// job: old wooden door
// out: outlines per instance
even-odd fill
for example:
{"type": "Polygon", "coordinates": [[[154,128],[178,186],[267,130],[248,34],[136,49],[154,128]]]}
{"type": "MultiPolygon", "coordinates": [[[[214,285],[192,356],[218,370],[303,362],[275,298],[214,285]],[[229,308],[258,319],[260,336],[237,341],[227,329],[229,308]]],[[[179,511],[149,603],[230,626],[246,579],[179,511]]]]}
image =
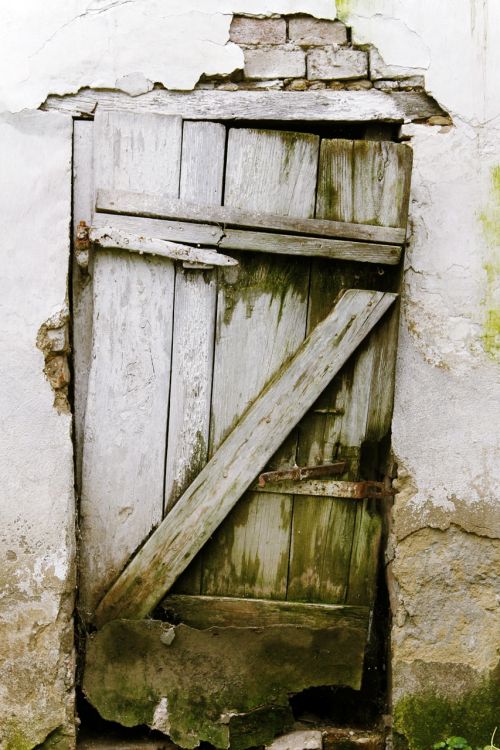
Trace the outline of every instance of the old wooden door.
{"type": "Polygon", "coordinates": [[[314,685],[341,684],[359,688],[370,617],[374,602],[381,529],[381,484],[390,431],[396,342],[398,266],[405,234],[412,152],[401,144],[321,138],[317,135],[185,121],[178,117],[101,112],[93,122],[77,123],[75,142],[75,220],[90,225],[91,246],[81,225],[75,272],[75,397],[81,532],[80,613],[90,628],[99,627],[89,642],[84,684],[87,696],[105,717],[129,725],[144,723],[164,731],[185,748],[206,740],[218,747],[248,747],[265,741],[289,721],[288,695],[314,685]]]}

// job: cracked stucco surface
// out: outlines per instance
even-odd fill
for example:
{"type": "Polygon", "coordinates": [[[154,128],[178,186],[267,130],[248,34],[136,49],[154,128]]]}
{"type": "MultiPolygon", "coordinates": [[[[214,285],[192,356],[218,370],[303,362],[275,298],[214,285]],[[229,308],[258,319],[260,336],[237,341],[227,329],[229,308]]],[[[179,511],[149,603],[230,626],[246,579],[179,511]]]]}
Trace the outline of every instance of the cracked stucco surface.
{"type": "MultiPolygon", "coordinates": [[[[395,619],[393,634],[394,682],[397,697],[455,670],[454,687],[494,668],[500,594],[498,574],[499,502],[498,425],[500,421],[498,356],[485,348],[484,333],[500,242],[489,217],[498,217],[491,179],[500,164],[500,93],[496,82],[500,63],[500,4],[495,0],[337,0],[339,15],[352,26],[354,41],[375,44],[387,64],[425,74],[428,91],[453,115],[454,127],[407,126],[415,157],[410,211],[413,233],[407,254],[393,430],[394,449],[399,463],[399,484],[389,556],[395,619]],[[457,627],[455,609],[460,600],[465,612],[457,627]]],[[[69,244],[71,124],[62,114],[26,112],[0,119],[3,200],[2,345],[5,351],[0,370],[2,434],[2,554],[8,563],[2,583],[0,660],[5,661],[0,692],[0,748],[8,750],[31,747],[60,725],[70,726],[72,658],[70,623],[73,582],[73,505],[70,418],[53,409],[53,394],[43,372],[43,355],[35,346],[40,325],[65,307],[69,244]],[[23,741],[8,745],[7,732],[23,741]]],[[[331,0],[87,0],[24,2],[3,5],[0,32],[0,111],[34,110],[50,94],[70,93],[87,86],[141,90],[158,81],[171,88],[192,88],[202,73],[228,73],[242,65],[242,50],[227,41],[232,13],[308,13],[327,18],[336,16],[331,0]]]]}
{"type": "Polygon", "coordinates": [[[114,88],[125,75],[140,74],[149,81],[161,83],[171,89],[192,89],[202,74],[226,74],[242,66],[243,54],[238,46],[229,42],[229,28],[233,12],[257,14],[303,12],[326,18],[335,17],[335,4],[329,0],[188,0],[76,0],[65,3],[53,0],[42,3],[27,2],[9,6],[2,20],[0,56],[0,109],[15,111],[39,106],[49,93],[60,94],[73,93],[83,86],[114,88]]]}
{"type": "Polygon", "coordinates": [[[44,358],[36,343],[40,323],[59,312],[65,306],[70,211],[71,123],[59,115],[36,112],[0,118],[0,190],[3,212],[1,294],[2,314],[0,372],[1,391],[0,408],[2,443],[0,454],[1,497],[0,554],[2,561],[0,576],[0,748],[23,750],[42,742],[48,734],[63,725],[70,726],[72,718],[73,647],[74,535],[71,423],[69,416],[56,413],[52,390],[43,373],[44,358]]]}

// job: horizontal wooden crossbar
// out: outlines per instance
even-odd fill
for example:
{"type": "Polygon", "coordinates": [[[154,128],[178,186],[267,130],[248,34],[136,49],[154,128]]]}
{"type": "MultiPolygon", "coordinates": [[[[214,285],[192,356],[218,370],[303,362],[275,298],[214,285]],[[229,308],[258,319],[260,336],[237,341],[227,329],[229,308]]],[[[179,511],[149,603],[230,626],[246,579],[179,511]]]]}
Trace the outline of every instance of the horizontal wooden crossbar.
{"type": "Polygon", "coordinates": [[[327,238],[348,239],[359,241],[395,244],[402,244],[405,240],[406,229],[319,219],[307,219],[263,213],[250,212],[228,206],[193,204],[164,195],[112,190],[97,190],[96,211],[182,221],[222,224],[227,227],[268,230],[275,230],[286,233],[304,235],[315,235],[327,238]]]}
{"type": "Polygon", "coordinates": [[[275,625],[290,625],[306,627],[325,628],[344,626],[359,628],[363,636],[367,631],[369,615],[369,607],[254,599],[226,597],[216,597],[197,595],[171,595],[162,600],[161,607],[166,612],[167,618],[175,624],[180,622],[199,629],[214,627],[263,627],[275,625]]]}
{"type": "Polygon", "coordinates": [[[232,258],[206,248],[199,248],[170,241],[127,232],[110,226],[91,227],[89,233],[89,239],[96,247],[104,249],[114,249],[125,250],[132,253],[153,255],[184,262],[207,264],[225,267],[238,265],[238,261],[232,258]]]}
{"type": "Polygon", "coordinates": [[[111,226],[117,230],[144,237],[207,247],[214,247],[221,251],[232,250],[262,252],[275,254],[317,257],[393,265],[398,264],[401,254],[401,245],[383,244],[289,234],[238,229],[222,228],[218,225],[171,220],[147,218],[131,215],[96,213],[93,220],[93,226],[100,228],[107,228],[111,226]]]}

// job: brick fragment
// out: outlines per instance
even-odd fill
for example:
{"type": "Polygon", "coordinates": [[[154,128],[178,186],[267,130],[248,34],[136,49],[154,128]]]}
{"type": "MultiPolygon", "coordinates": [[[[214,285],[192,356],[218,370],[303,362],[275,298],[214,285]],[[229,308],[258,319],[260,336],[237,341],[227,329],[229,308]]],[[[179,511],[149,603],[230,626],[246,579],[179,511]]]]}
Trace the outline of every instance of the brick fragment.
{"type": "Polygon", "coordinates": [[[345,25],[338,21],[319,20],[308,16],[302,16],[289,18],[289,40],[297,44],[308,46],[317,46],[335,44],[339,45],[347,43],[347,30],[345,25]]]}
{"type": "Polygon", "coordinates": [[[247,79],[301,78],[305,77],[306,69],[305,54],[302,50],[290,49],[278,49],[272,48],[267,48],[249,49],[245,50],[245,61],[244,74],[247,79]]]}
{"type": "Polygon", "coordinates": [[[366,51],[340,47],[338,48],[332,47],[314,49],[309,52],[307,58],[307,75],[308,79],[330,80],[350,80],[360,78],[365,80],[368,76],[368,57],[366,51]]]}
{"type": "Polygon", "coordinates": [[[230,40],[238,44],[249,45],[259,44],[270,45],[284,44],[286,41],[286,21],[282,18],[251,18],[239,16],[234,16],[230,28],[230,40]]]}

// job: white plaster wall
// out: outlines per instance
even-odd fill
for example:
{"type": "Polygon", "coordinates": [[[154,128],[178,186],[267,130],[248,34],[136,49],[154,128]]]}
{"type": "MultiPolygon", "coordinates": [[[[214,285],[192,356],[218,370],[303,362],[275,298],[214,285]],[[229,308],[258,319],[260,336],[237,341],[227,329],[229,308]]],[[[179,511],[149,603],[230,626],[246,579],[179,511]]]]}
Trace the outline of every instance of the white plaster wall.
{"type": "MultiPolygon", "coordinates": [[[[484,340],[487,311],[498,301],[499,239],[493,228],[500,215],[499,197],[492,189],[492,170],[500,164],[500,89],[496,81],[500,64],[500,2],[492,0],[338,0],[339,15],[352,26],[355,41],[375,43],[388,63],[425,73],[428,90],[454,118],[452,130],[417,125],[406,128],[415,152],[411,213],[414,233],[407,259],[394,422],[394,445],[401,467],[396,533],[400,540],[426,523],[444,528],[451,523],[479,534],[498,535],[498,448],[494,428],[500,423],[498,348],[484,340]]],[[[0,388],[3,556],[8,562],[1,600],[4,632],[0,654],[8,666],[3,670],[0,702],[0,747],[7,748],[6,732],[16,725],[26,736],[26,749],[66,720],[71,649],[67,638],[73,580],[73,509],[70,419],[52,409],[53,395],[43,373],[43,356],[34,346],[39,325],[65,305],[69,245],[71,124],[60,114],[26,112],[1,119],[1,165],[3,248],[0,388]]],[[[72,93],[85,86],[128,88],[128,76],[140,76],[144,89],[159,81],[170,88],[192,88],[201,74],[227,73],[242,64],[242,50],[227,41],[231,13],[308,13],[327,18],[335,17],[334,0],[44,0],[0,1],[0,111],[35,110],[49,94],[72,93]]],[[[405,658],[404,616],[396,639],[401,659],[405,658]]]]}
{"type": "Polygon", "coordinates": [[[73,609],[74,577],[74,523],[73,472],[70,416],[58,414],[53,405],[54,395],[43,374],[44,358],[35,345],[40,324],[66,306],[71,184],[71,123],[61,115],[35,112],[15,116],[5,115],[0,118],[0,186],[2,225],[2,269],[0,275],[1,326],[0,333],[0,599],[0,747],[18,750],[36,745],[57,728],[65,725],[72,710],[70,692],[73,670],[71,614],[73,609]]]}

